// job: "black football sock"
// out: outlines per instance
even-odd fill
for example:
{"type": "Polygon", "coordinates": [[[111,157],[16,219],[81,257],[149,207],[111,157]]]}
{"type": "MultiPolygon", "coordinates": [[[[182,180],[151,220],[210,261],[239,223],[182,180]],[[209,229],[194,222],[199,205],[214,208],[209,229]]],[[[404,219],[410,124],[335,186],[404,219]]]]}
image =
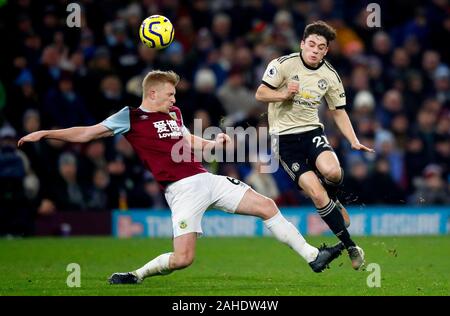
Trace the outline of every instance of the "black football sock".
{"type": "Polygon", "coordinates": [[[346,248],[353,246],[355,246],[355,244],[352,240],[348,231],[345,226],[344,220],[341,213],[333,200],[329,200],[331,201],[324,207],[320,209],[317,209],[317,211],[322,218],[327,224],[332,231],[343,243],[346,248]]]}

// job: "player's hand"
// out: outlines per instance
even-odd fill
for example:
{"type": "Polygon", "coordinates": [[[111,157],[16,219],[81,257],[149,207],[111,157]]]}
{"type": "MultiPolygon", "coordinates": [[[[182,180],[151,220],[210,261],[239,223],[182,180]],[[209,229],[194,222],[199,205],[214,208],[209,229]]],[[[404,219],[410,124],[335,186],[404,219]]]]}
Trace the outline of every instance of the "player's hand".
{"type": "Polygon", "coordinates": [[[289,82],[287,86],[287,89],[284,91],[285,95],[284,94],[285,100],[287,100],[292,99],[299,91],[299,84],[294,82],[289,82]]]}
{"type": "Polygon", "coordinates": [[[223,145],[231,143],[231,139],[227,134],[223,133],[219,133],[216,137],[215,141],[217,146],[218,145],[224,146],[223,145]]]}
{"type": "Polygon", "coordinates": [[[356,150],[360,150],[362,151],[374,153],[375,151],[374,149],[364,146],[366,145],[361,144],[359,142],[351,144],[352,149],[356,150]]]}
{"type": "Polygon", "coordinates": [[[45,136],[46,136],[47,131],[38,131],[31,133],[21,138],[18,142],[18,147],[22,146],[25,142],[36,142],[40,140],[45,136]]]}

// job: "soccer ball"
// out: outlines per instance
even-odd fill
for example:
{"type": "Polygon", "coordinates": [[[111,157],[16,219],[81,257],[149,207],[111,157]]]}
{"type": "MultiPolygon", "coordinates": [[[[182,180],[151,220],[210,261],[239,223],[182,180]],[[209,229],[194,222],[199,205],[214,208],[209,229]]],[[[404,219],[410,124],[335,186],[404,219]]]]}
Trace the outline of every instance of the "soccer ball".
{"type": "Polygon", "coordinates": [[[174,38],[174,28],[172,24],[169,19],[163,16],[159,15],[152,15],[144,20],[141,25],[139,32],[140,38],[143,43],[147,46],[151,48],[161,49],[169,46],[172,42],[174,38]]]}

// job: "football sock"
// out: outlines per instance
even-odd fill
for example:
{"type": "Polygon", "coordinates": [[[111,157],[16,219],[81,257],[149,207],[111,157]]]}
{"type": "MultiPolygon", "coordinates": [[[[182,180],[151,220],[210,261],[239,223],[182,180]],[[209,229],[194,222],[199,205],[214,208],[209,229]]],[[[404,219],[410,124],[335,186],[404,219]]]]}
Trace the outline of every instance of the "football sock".
{"type": "Polygon", "coordinates": [[[283,242],[289,246],[309,263],[315,260],[318,254],[318,249],[308,244],[301,234],[292,223],[288,222],[279,211],[275,216],[263,222],[265,225],[279,241],[283,242]]]}
{"type": "Polygon", "coordinates": [[[332,231],[343,243],[346,248],[351,246],[355,246],[355,243],[351,240],[350,235],[347,229],[346,229],[343,217],[341,213],[333,200],[330,199],[329,203],[324,207],[316,210],[322,218],[327,224],[332,231]]]}
{"type": "Polygon", "coordinates": [[[173,253],[165,253],[155,258],[146,264],[142,267],[133,272],[138,278],[143,279],[150,276],[159,275],[163,275],[168,274],[172,272],[169,267],[169,263],[170,255],[173,253]]]}

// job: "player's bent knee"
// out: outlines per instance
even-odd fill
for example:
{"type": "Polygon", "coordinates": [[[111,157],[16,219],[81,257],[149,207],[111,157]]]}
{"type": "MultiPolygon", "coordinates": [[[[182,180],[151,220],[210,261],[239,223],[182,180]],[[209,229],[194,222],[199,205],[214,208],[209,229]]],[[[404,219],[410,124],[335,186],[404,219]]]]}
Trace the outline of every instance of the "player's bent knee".
{"type": "Polygon", "coordinates": [[[174,260],[175,258],[174,263],[175,269],[181,269],[185,268],[189,266],[193,263],[194,259],[194,255],[188,254],[176,254],[174,260]]]}
{"type": "Polygon", "coordinates": [[[259,208],[258,213],[261,218],[265,220],[270,218],[276,215],[278,211],[278,209],[275,203],[272,199],[265,197],[264,197],[260,204],[261,204],[259,208]]]}
{"type": "Polygon", "coordinates": [[[341,173],[341,168],[338,166],[332,166],[330,167],[329,167],[324,170],[322,175],[327,179],[334,182],[339,182],[342,176],[341,173]]]}

